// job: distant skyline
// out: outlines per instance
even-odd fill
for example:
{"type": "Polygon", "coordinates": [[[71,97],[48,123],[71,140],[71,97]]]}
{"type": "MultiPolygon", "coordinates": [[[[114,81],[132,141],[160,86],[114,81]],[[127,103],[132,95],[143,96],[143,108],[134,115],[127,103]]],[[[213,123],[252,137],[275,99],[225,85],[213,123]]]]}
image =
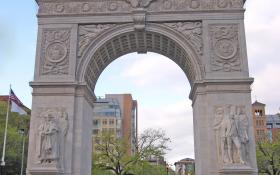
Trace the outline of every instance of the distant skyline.
{"type": "MultiPolygon", "coordinates": [[[[139,102],[139,107],[140,131],[145,128],[156,127],[165,129],[167,133],[173,141],[171,145],[172,151],[167,154],[168,161],[174,163],[174,162],[187,157],[194,157],[192,112],[191,102],[188,98],[190,90],[189,82],[181,69],[173,62],[169,59],[163,56],[154,53],[142,54],[131,53],[120,58],[109,65],[103,72],[98,80],[95,92],[97,96],[103,96],[107,93],[131,93],[134,99],[139,102]]],[[[279,9],[280,5],[280,1],[272,0],[247,0],[246,5],[245,20],[250,76],[256,79],[252,87],[252,103],[256,100],[266,104],[266,110],[267,114],[274,114],[279,112],[280,102],[280,82],[278,76],[280,73],[280,60],[279,56],[280,46],[280,13],[279,9]]],[[[31,94],[32,90],[28,83],[33,80],[36,47],[37,29],[37,18],[36,20],[37,6],[34,0],[27,1],[15,0],[1,2],[0,11],[0,94],[8,94],[9,84],[12,84],[13,90],[26,106],[31,107],[32,98],[31,94]]]]}

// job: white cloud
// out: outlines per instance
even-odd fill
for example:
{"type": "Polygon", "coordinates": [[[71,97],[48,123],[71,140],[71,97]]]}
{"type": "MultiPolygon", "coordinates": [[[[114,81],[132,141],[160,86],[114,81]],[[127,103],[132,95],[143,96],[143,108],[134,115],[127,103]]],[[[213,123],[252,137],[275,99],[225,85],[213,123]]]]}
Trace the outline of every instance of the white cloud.
{"type": "Polygon", "coordinates": [[[245,14],[245,20],[247,40],[248,52],[249,60],[249,64],[251,76],[255,78],[255,81],[252,87],[253,87],[252,96],[253,94],[253,100],[257,99],[257,100],[266,104],[267,113],[274,113],[278,112],[280,95],[279,94],[279,88],[280,82],[278,76],[280,73],[279,66],[280,68],[280,60],[279,56],[280,46],[280,37],[279,33],[280,29],[280,10],[279,12],[280,1],[270,0],[265,1],[259,0],[253,1],[249,0],[247,3],[247,10],[245,14]]]}
{"type": "Polygon", "coordinates": [[[176,85],[178,85],[178,83],[182,84],[182,81],[185,85],[188,81],[184,73],[180,67],[178,65],[168,58],[164,56],[154,53],[148,53],[148,55],[137,55],[138,59],[128,68],[121,73],[121,76],[131,79],[136,85],[141,86],[143,87],[149,85],[147,84],[152,84],[155,86],[166,84],[164,85],[170,85],[170,81],[171,82],[176,85]]]}

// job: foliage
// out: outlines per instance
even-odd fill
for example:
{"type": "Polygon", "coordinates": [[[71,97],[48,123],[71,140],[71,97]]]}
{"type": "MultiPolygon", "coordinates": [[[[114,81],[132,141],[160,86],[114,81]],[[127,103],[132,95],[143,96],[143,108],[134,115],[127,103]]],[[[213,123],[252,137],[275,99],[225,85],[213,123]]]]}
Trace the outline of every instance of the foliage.
{"type": "Polygon", "coordinates": [[[279,135],[277,140],[273,142],[269,142],[267,141],[265,142],[261,142],[257,143],[257,162],[260,175],[261,174],[275,175],[279,175],[280,173],[280,135],[279,135]]]}
{"type": "MultiPolygon", "coordinates": [[[[21,165],[22,145],[23,137],[19,133],[19,129],[23,129],[28,133],[29,124],[30,116],[19,116],[19,114],[15,113],[10,113],[9,115],[8,128],[7,137],[6,152],[5,157],[6,169],[6,173],[7,175],[11,175],[20,174],[21,165]]],[[[3,144],[5,127],[6,118],[7,106],[7,102],[0,101],[0,156],[2,157],[3,144]]],[[[25,136],[25,155],[27,155],[28,143],[28,136],[25,136]]],[[[25,163],[24,167],[26,167],[26,157],[28,156],[25,156],[25,163]]]]}
{"type": "Polygon", "coordinates": [[[147,160],[152,156],[163,156],[168,148],[167,144],[171,140],[164,134],[166,133],[160,130],[148,129],[143,132],[140,137],[138,141],[137,148],[137,152],[131,156],[127,151],[129,147],[125,139],[118,139],[111,135],[102,135],[100,142],[96,143],[94,156],[93,161],[94,165],[92,166],[98,169],[105,170],[112,172],[117,175],[126,175],[131,174],[135,171],[139,171],[135,168],[140,165],[144,165],[145,160],[147,160]]]}

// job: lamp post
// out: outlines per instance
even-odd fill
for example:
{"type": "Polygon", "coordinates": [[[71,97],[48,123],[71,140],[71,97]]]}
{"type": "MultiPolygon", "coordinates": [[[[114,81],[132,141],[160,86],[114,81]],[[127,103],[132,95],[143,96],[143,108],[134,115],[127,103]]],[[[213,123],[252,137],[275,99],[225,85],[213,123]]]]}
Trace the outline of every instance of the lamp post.
{"type": "Polygon", "coordinates": [[[25,143],[25,130],[24,129],[20,129],[19,131],[19,135],[20,133],[22,137],[22,150],[21,165],[21,171],[20,175],[23,175],[24,161],[24,157],[25,143]]]}

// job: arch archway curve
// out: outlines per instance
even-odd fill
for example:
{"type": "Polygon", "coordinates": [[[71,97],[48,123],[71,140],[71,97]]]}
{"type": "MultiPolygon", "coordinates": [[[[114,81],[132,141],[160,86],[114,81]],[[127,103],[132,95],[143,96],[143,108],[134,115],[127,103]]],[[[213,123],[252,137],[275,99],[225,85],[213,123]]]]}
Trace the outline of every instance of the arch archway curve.
{"type": "Polygon", "coordinates": [[[96,82],[99,76],[106,67],[106,66],[119,57],[129,53],[136,52],[140,53],[153,52],[166,56],[172,60],[183,70],[192,87],[195,81],[203,80],[204,75],[201,62],[200,57],[195,51],[190,42],[186,39],[184,35],[175,30],[174,30],[167,26],[160,24],[150,23],[146,25],[145,31],[135,31],[133,24],[126,24],[118,25],[96,37],[96,38],[92,40],[90,44],[81,58],[82,62],[78,65],[77,74],[77,78],[79,82],[86,82],[90,87],[93,93],[96,82]]]}

